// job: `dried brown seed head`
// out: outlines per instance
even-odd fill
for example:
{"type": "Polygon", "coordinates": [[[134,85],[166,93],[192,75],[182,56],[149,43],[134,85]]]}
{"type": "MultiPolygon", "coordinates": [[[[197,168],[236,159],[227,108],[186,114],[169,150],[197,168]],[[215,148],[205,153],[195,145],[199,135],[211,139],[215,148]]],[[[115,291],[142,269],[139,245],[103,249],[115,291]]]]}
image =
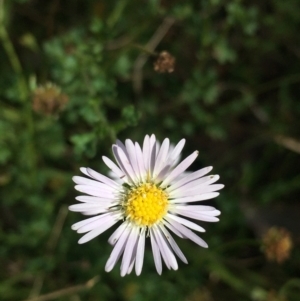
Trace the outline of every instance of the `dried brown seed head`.
{"type": "Polygon", "coordinates": [[[65,106],[69,99],[67,95],[61,92],[61,89],[57,86],[51,83],[48,83],[44,85],[39,87],[34,91],[33,96],[33,101],[32,106],[34,111],[41,114],[46,115],[55,115],[62,110],[65,106]]]}
{"type": "Polygon", "coordinates": [[[163,51],[159,53],[155,62],[154,63],[154,69],[156,72],[163,73],[167,73],[165,72],[171,73],[174,71],[175,63],[176,60],[174,56],[172,56],[169,52],[165,51],[163,51]]]}

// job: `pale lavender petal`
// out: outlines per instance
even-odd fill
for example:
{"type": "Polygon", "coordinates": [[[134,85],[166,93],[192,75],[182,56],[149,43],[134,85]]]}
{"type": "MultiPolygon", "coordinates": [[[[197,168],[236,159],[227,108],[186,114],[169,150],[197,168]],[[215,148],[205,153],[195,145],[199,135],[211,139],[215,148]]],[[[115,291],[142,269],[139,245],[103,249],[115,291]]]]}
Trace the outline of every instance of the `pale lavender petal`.
{"type": "Polygon", "coordinates": [[[82,173],[89,177],[90,177],[90,176],[87,171],[87,168],[85,167],[81,167],[80,170],[82,173]]]}
{"type": "Polygon", "coordinates": [[[219,190],[223,188],[225,186],[222,184],[215,184],[211,185],[205,186],[200,186],[199,188],[191,190],[189,189],[184,189],[184,187],[180,187],[182,188],[178,191],[176,192],[171,192],[169,195],[170,198],[178,198],[192,196],[200,195],[205,193],[214,192],[219,190]]]}
{"type": "Polygon", "coordinates": [[[175,241],[171,235],[164,226],[165,225],[159,225],[160,228],[164,234],[165,237],[168,241],[174,251],[177,255],[183,262],[187,264],[188,262],[186,258],[180,249],[175,241]]]}
{"type": "Polygon", "coordinates": [[[149,163],[147,162],[149,162],[150,146],[150,139],[148,135],[146,135],[144,139],[143,146],[143,151],[142,149],[143,154],[143,158],[145,170],[147,171],[149,167],[149,163]]]}
{"type": "Polygon", "coordinates": [[[167,227],[178,236],[181,238],[185,238],[175,227],[166,220],[163,221],[163,222],[166,227],[167,227]]]}
{"type": "Polygon", "coordinates": [[[92,209],[98,210],[102,210],[102,212],[108,211],[105,209],[107,208],[98,208],[100,207],[96,204],[84,203],[79,203],[81,204],[77,204],[69,206],[69,210],[75,212],[83,212],[87,210],[94,210],[92,209]]]}
{"type": "MultiPolygon", "coordinates": [[[[173,212],[181,215],[184,216],[191,218],[208,222],[215,222],[219,221],[219,218],[212,216],[197,212],[182,210],[174,210],[173,212]]],[[[188,226],[187,224],[186,226],[188,226]]]]}
{"type": "Polygon", "coordinates": [[[132,272],[136,259],[137,251],[138,239],[138,237],[134,246],[131,259],[129,267],[127,271],[127,274],[130,274],[132,272]]]}
{"type": "Polygon", "coordinates": [[[106,198],[109,199],[115,199],[115,197],[113,193],[109,191],[104,190],[100,188],[97,188],[92,186],[80,185],[76,185],[75,188],[76,190],[93,196],[106,198]]]}
{"type": "Polygon", "coordinates": [[[115,245],[115,244],[119,239],[124,231],[127,227],[129,225],[128,222],[123,222],[114,232],[110,237],[108,240],[109,244],[114,245],[115,245]]]}
{"type": "Polygon", "coordinates": [[[193,153],[180,163],[166,178],[163,182],[162,181],[161,187],[165,187],[169,185],[171,181],[173,181],[177,176],[185,171],[193,162],[197,157],[199,153],[200,152],[196,151],[193,153]]]}
{"type": "Polygon", "coordinates": [[[153,173],[153,178],[156,178],[166,163],[166,158],[168,154],[168,151],[170,143],[168,138],[165,138],[163,142],[157,156],[153,173]]]}
{"type": "Polygon", "coordinates": [[[98,181],[92,180],[82,177],[78,176],[74,176],[72,179],[76,184],[81,185],[91,186],[96,187],[109,191],[115,191],[116,189],[109,186],[105,184],[101,183],[98,181]]]}
{"type": "Polygon", "coordinates": [[[123,232],[119,239],[115,245],[111,254],[105,266],[105,270],[106,272],[110,272],[113,268],[117,261],[120,257],[125,247],[125,245],[131,229],[127,228],[123,231],[123,232]]]}
{"type": "Polygon", "coordinates": [[[203,205],[178,205],[174,206],[174,208],[182,210],[201,211],[206,211],[210,212],[212,211],[216,211],[215,207],[211,206],[203,205]]]}
{"type": "Polygon", "coordinates": [[[76,223],[71,226],[72,231],[73,230],[77,230],[81,227],[90,223],[96,220],[101,219],[101,216],[97,216],[95,217],[89,218],[76,223]]]}
{"type": "Polygon", "coordinates": [[[135,147],[133,143],[130,139],[126,139],[125,143],[128,154],[129,159],[131,164],[132,169],[135,175],[135,178],[138,178],[140,181],[141,179],[141,177],[139,171],[137,160],[136,156],[135,147]]]}
{"type": "Polygon", "coordinates": [[[123,150],[124,154],[128,157],[128,154],[125,146],[121,141],[117,139],[116,141],[116,145],[123,150]]]}
{"type": "Polygon", "coordinates": [[[152,234],[154,235],[155,240],[157,244],[157,246],[162,257],[168,269],[171,269],[171,266],[169,262],[168,258],[166,254],[166,252],[162,246],[162,244],[158,236],[157,230],[153,228],[150,230],[152,230],[152,234]]]}
{"type": "Polygon", "coordinates": [[[137,143],[135,143],[135,147],[137,159],[138,166],[140,174],[141,180],[144,181],[146,180],[146,173],[144,161],[143,154],[140,145],[137,143]]]}
{"type": "Polygon", "coordinates": [[[107,206],[111,206],[115,203],[119,202],[120,201],[115,201],[111,199],[108,199],[100,197],[91,196],[87,196],[83,195],[85,196],[79,196],[75,197],[75,199],[81,202],[91,203],[94,204],[98,204],[98,205],[103,207],[107,206]]]}
{"type": "Polygon", "coordinates": [[[77,230],[77,233],[85,233],[100,227],[103,224],[112,220],[112,219],[116,219],[116,214],[108,213],[104,214],[103,214],[100,216],[101,218],[81,227],[77,230]]]}
{"type": "Polygon", "coordinates": [[[134,255],[136,252],[136,246],[135,246],[133,251],[132,254],[133,254],[131,259],[130,264],[127,271],[127,275],[128,275],[132,272],[135,262],[135,255],[134,255]]]}
{"type": "Polygon", "coordinates": [[[111,218],[110,220],[99,229],[99,228],[93,230],[83,236],[78,242],[80,244],[86,243],[87,242],[91,240],[105,231],[116,223],[117,223],[118,220],[111,218]]]}
{"type": "Polygon", "coordinates": [[[150,229],[150,237],[152,249],[155,266],[158,274],[161,275],[162,271],[162,266],[161,255],[152,229],[150,229]]]}
{"type": "Polygon", "coordinates": [[[170,154],[168,158],[168,162],[169,160],[172,165],[173,165],[172,162],[177,161],[178,157],[179,157],[182,150],[185,144],[186,139],[181,139],[183,140],[180,140],[176,146],[170,154]]]}
{"type": "Polygon", "coordinates": [[[117,158],[119,164],[122,168],[128,178],[129,179],[130,179],[132,183],[136,183],[137,182],[137,178],[133,170],[131,163],[130,163],[128,158],[124,152],[121,148],[117,148],[113,151],[115,151],[115,157],[117,158]]]}
{"type": "Polygon", "coordinates": [[[122,261],[121,270],[121,276],[124,277],[127,273],[130,263],[131,257],[132,259],[133,250],[137,240],[138,234],[138,229],[137,227],[133,227],[130,234],[129,235],[125,248],[122,261]]]}
{"type": "Polygon", "coordinates": [[[211,199],[216,197],[220,194],[217,192],[213,192],[211,193],[207,193],[191,196],[187,197],[175,198],[168,201],[172,204],[181,203],[185,203],[201,201],[211,199]]]}
{"type": "Polygon", "coordinates": [[[139,237],[136,254],[135,271],[137,276],[139,276],[141,274],[143,263],[144,258],[145,242],[145,236],[146,228],[143,227],[140,232],[139,237]]]}
{"type": "Polygon", "coordinates": [[[179,179],[180,180],[174,181],[174,182],[171,186],[167,188],[168,193],[169,192],[189,182],[199,178],[208,173],[212,170],[212,169],[211,165],[210,167],[207,167],[194,172],[190,174],[189,174],[183,178],[179,179]]]}
{"type": "Polygon", "coordinates": [[[157,239],[160,250],[162,255],[164,259],[166,264],[168,263],[170,267],[177,271],[178,267],[177,261],[173,253],[170,248],[168,243],[165,238],[162,234],[160,229],[158,228],[160,227],[155,227],[154,231],[157,236],[157,239]]]}
{"type": "Polygon", "coordinates": [[[166,175],[170,173],[170,170],[172,166],[169,163],[167,166],[166,164],[157,176],[155,180],[156,183],[162,182],[166,177],[166,175]]]}
{"type": "Polygon", "coordinates": [[[92,210],[88,210],[81,212],[81,214],[86,215],[97,215],[104,212],[103,211],[102,209],[94,209],[92,210]]]}
{"type": "Polygon", "coordinates": [[[198,225],[192,222],[178,216],[168,213],[165,218],[168,220],[170,219],[175,220],[175,221],[180,223],[196,231],[203,232],[205,232],[205,229],[198,225]]]}
{"type": "Polygon", "coordinates": [[[109,168],[117,175],[120,179],[124,177],[125,175],[123,171],[111,160],[108,158],[104,156],[102,156],[102,158],[104,162],[107,166],[109,168]]]}
{"type": "Polygon", "coordinates": [[[220,179],[219,175],[211,175],[209,176],[203,177],[190,182],[183,185],[175,189],[169,190],[166,191],[170,193],[170,194],[174,194],[181,191],[186,190],[187,190],[199,189],[199,186],[202,185],[206,186],[211,184],[215,182],[220,179]]]}
{"type": "Polygon", "coordinates": [[[152,176],[156,160],[156,149],[157,149],[155,137],[154,135],[151,135],[150,140],[150,144],[149,161],[149,168],[148,170],[150,175],[152,176]]]}
{"type": "Polygon", "coordinates": [[[173,220],[168,220],[170,219],[166,218],[173,226],[177,228],[177,230],[181,232],[182,233],[184,237],[188,238],[194,242],[202,247],[207,248],[208,246],[206,242],[189,229],[187,228],[183,225],[173,220]]]}
{"type": "Polygon", "coordinates": [[[118,189],[120,188],[120,185],[116,182],[109,178],[95,171],[90,168],[87,168],[87,173],[88,171],[89,176],[113,188],[118,189]]]}

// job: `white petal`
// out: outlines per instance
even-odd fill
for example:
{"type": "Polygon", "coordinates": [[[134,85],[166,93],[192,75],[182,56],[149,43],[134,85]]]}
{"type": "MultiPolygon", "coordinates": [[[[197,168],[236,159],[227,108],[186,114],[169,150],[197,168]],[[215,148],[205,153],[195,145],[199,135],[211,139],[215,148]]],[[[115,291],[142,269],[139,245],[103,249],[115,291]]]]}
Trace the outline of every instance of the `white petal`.
{"type": "Polygon", "coordinates": [[[96,210],[103,210],[99,212],[104,212],[108,210],[105,208],[98,208],[100,207],[96,204],[84,203],[79,203],[81,204],[77,204],[69,206],[69,210],[75,212],[82,212],[91,210],[95,209],[96,210]]]}
{"type": "Polygon", "coordinates": [[[167,219],[169,218],[186,226],[196,231],[203,232],[205,232],[205,229],[198,225],[192,222],[178,216],[168,213],[165,218],[167,219]]]}
{"type": "Polygon", "coordinates": [[[223,188],[225,186],[222,184],[215,184],[211,185],[205,186],[200,186],[199,188],[191,190],[182,188],[179,191],[175,192],[171,192],[169,195],[170,198],[179,198],[183,197],[194,196],[217,191],[223,188]]]}
{"type": "Polygon", "coordinates": [[[115,199],[115,197],[113,193],[109,191],[106,191],[100,188],[97,188],[92,186],[80,185],[76,185],[75,188],[76,190],[93,196],[105,198],[110,199],[115,199]]]}
{"type": "Polygon", "coordinates": [[[185,238],[175,227],[166,220],[164,220],[164,225],[167,227],[178,236],[181,238],[185,238]]]}
{"type": "Polygon", "coordinates": [[[146,135],[144,139],[143,146],[143,152],[142,150],[143,156],[144,166],[146,171],[148,171],[149,165],[148,161],[149,163],[150,146],[150,139],[148,135],[146,135]]]}
{"type": "Polygon", "coordinates": [[[202,247],[207,248],[208,246],[206,242],[189,229],[187,228],[183,225],[173,220],[173,221],[166,218],[168,221],[182,233],[184,237],[188,238],[194,242],[202,247]]]}
{"type": "Polygon", "coordinates": [[[92,180],[82,177],[78,176],[74,176],[72,179],[76,184],[81,185],[91,186],[103,189],[107,191],[115,191],[115,189],[109,186],[94,180],[92,180]]]}
{"type": "Polygon", "coordinates": [[[108,240],[109,244],[114,245],[115,245],[115,244],[119,239],[124,231],[128,225],[128,223],[127,222],[123,222],[114,232],[110,237],[108,240]]]}
{"type": "Polygon", "coordinates": [[[220,179],[219,175],[211,175],[209,176],[203,177],[189,182],[175,189],[170,190],[166,190],[171,194],[172,192],[172,194],[176,193],[180,191],[191,190],[195,189],[199,189],[199,186],[202,185],[206,186],[211,184],[215,182],[220,179]]]}
{"type": "Polygon", "coordinates": [[[111,199],[107,199],[99,197],[89,196],[85,196],[79,196],[75,197],[75,199],[81,202],[84,202],[92,204],[98,204],[98,206],[103,207],[108,207],[113,205],[119,202],[118,200],[115,201],[111,199]]]}
{"type": "Polygon", "coordinates": [[[194,172],[190,174],[189,174],[183,178],[174,182],[171,186],[167,188],[168,193],[169,192],[189,182],[199,178],[208,173],[212,170],[212,169],[211,165],[210,167],[207,167],[194,172]]]}
{"type": "Polygon", "coordinates": [[[138,166],[140,174],[141,180],[144,181],[146,180],[146,176],[147,176],[145,168],[143,154],[140,145],[137,143],[135,143],[135,147],[137,159],[138,166]]]}
{"type": "Polygon", "coordinates": [[[214,216],[208,215],[207,215],[203,213],[199,212],[188,211],[182,210],[175,210],[177,211],[173,211],[173,212],[181,215],[184,216],[195,219],[208,222],[218,222],[219,220],[220,219],[214,216]]]}
{"type": "Polygon", "coordinates": [[[127,274],[130,274],[132,272],[135,262],[136,258],[136,254],[137,250],[138,239],[137,238],[135,245],[133,249],[132,256],[129,267],[127,271],[127,274]]]}
{"type": "Polygon", "coordinates": [[[133,170],[128,158],[122,149],[115,145],[113,147],[113,152],[117,162],[124,172],[131,183],[135,183],[137,179],[136,180],[136,176],[133,170]]]}
{"type": "Polygon", "coordinates": [[[138,165],[136,155],[135,147],[133,143],[130,139],[126,139],[125,143],[129,158],[131,165],[132,168],[135,175],[135,178],[137,178],[140,180],[141,180],[141,176],[140,174],[138,165]]]}
{"type": "Polygon", "coordinates": [[[204,205],[175,205],[176,210],[177,209],[198,212],[203,211],[208,212],[215,211],[219,211],[214,208],[216,207],[204,205]]]}
{"type": "Polygon", "coordinates": [[[170,159],[170,162],[176,162],[185,144],[186,139],[181,139],[183,140],[180,140],[176,146],[170,154],[168,158],[169,161],[170,159]]]}
{"type": "Polygon", "coordinates": [[[168,138],[165,138],[163,142],[156,159],[155,165],[153,173],[153,178],[156,178],[165,165],[166,163],[166,156],[167,158],[170,143],[168,138]]]}
{"type": "Polygon", "coordinates": [[[168,175],[166,179],[162,182],[161,187],[165,187],[169,185],[171,181],[175,179],[178,175],[185,171],[194,161],[197,157],[199,153],[200,152],[196,151],[193,153],[184,160],[168,175]]]}
{"type": "Polygon", "coordinates": [[[175,270],[179,269],[178,268],[177,260],[176,259],[173,253],[170,248],[168,243],[166,239],[162,234],[160,229],[157,227],[156,226],[154,230],[157,237],[158,245],[159,245],[161,252],[166,263],[166,265],[168,261],[168,264],[175,270]]]}
{"type": "Polygon", "coordinates": [[[156,160],[156,152],[157,148],[155,136],[152,134],[150,138],[150,142],[149,159],[149,166],[148,170],[150,175],[152,176],[156,160]]]}
{"type": "Polygon", "coordinates": [[[220,194],[217,192],[214,192],[210,193],[206,193],[192,196],[179,198],[175,198],[168,201],[172,204],[181,203],[185,203],[201,201],[211,199],[216,197],[220,194]]]}
{"type": "Polygon", "coordinates": [[[82,173],[89,177],[90,177],[90,176],[87,171],[87,168],[85,167],[81,167],[80,170],[82,173]]]}
{"type": "Polygon", "coordinates": [[[166,177],[166,175],[170,173],[170,170],[172,166],[168,163],[170,162],[166,162],[169,164],[167,166],[166,164],[157,176],[155,180],[156,183],[159,183],[163,181],[166,177]]]}
{"type": "Polygon", "coordinates": [[[163,232],[165,237],[168,241],[174,251],[177,255],[183,262],[187,264],[188,263],[186,258],[180,249],[175,241],[171,235],[163,225],[161,225],[159,226],[162,231],[163,232]]]}
{"type": "Polygon", "coordinates": [[[129,235],[125,248],[122,261],[121,270],[121,276],[124,277],[127,273],[130,263],[130,261],[132,257],[134,247],[137,239],[137,235],[138,231],[137,227],[133,227],[130,234],[129,235]]]}
{"type": "Polygon", "coordinates": [[[115,219],[115,213],[114,215],[111,213],[105,213],[107,214],[102,214],[99,219],[89,223],[90,224],[85,225],[81,227],[77,230],[77,233],[85,233],[95,229],[99,227],[103,224],[113,219],[115,219]]]}
{"type": "Polygon", "coordinates": [[[86,215],[100,215],[98,214],[103,213],[103,210],[101,209],[92,209],[94,210],[90,210],[82,211],[81,214],[86,215]]]}
{"type": "Polygon", "coordinates": [[[76,223],[71,226],[71,229],[76,231],[77,230],[81,227],[90,223],[96,220],[101,219],[101,216],[97,216],[95,217],[89,218],[76,223]]]}
{"type": "Polygon", "coordinates": [[[135,268],[136,274],[138,277],[141,273],[143,264],[145,245],[145,236],[146,228],[142,228],[140,233],[139,235],[138,246],[137,244],[136,259],[135,268]]]}
{"type": "Polygon", "coordinates": [[[153,255],[154,260],[156,269],[158,274],[161,275],[162,271],[162,265],[160,252],[154,235],[153,233],[153,229],[150,229],[150,237],[152,249],[153,255]]]}
{"type": "Polygon", "coordinates": [[[99,228],[93,230],[83,236],[78,242],[80,244],[86,243],[87,242],[91,240],[102,233],[115,224],[118,220],[111,218],[110,220],[99,229],[99,228]]]}
{"type": "Polygon", "coordinates": [[[123,151],[127,158],[128,158],[128,154],[125,146],[120,140],[116,140],[116,145],[123,150],[123,151]]]}
{"type": "Polygon", "coordinates": [[[107,185],[118,190],[120,187],[120,185],[116,182],[105,176],[95,171],[90,168],[88,168],[86,169],[90,177],[91,177],[101,182],[102,182],[107,185]]]}
{"type": "Polygon", "coordinates": [[[104,162],[107,166],[109,168],[120,178],[123,178],[125,175],[123,171],[111,160],[108,158],[104,156],[102,156],[102,158],[104,162]]]}
{"type": "Polygon", "coordinates": [[[120,257],[125,247],[126,242],[129,234],[130,233],[130,229],[126,228],[123,232],[119,239],[115,245],[111,254],[107,262],[105,267],[105,271],[108,272],[112,270],[117,261],[120,257]]]}

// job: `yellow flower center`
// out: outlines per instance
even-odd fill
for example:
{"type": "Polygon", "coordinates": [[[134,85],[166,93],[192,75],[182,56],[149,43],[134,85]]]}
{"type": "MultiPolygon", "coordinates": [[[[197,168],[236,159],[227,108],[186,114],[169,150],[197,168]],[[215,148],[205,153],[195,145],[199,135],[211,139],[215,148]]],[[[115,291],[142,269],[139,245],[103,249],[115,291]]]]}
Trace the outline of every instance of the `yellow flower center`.
{"type": "Polygon", "coordinates": [[[124,205],[125,213],[126,217],[130,219],[137,224],[141,226],[151,226],[163,218],[163,216],[167,213],[168,203],[167,193],[160,188],[159,188],[154,184],[149,183],[145,183],[130,191],[126,197],[126,201],[124,205]]]}

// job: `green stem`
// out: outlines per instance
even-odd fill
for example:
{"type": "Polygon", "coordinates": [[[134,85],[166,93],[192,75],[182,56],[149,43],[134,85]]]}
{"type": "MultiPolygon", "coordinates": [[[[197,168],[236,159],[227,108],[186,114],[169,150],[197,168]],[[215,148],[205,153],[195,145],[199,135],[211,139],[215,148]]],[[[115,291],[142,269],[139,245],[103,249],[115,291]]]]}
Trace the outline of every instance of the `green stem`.
{"type": "Polygon", "coordinates": [[[148,54],[150,56],[156,56],[159,54],[156,52],[152,51],[145,47],[141,45],[137,44],[131,44],[130,46],[140,50],[146,54],[148,54]]]}
{"type": "Polygon", "coordinates": [[[13,45],[9,37],[5,24],[5,13],[4,0],[0,0],[0,40],[2,43],[5,52],[10,62],[11,66],[13,70],[17,76],[17,84],[19,92],[19,96],[24,106],[24,110],[25,120],[28,132],[27,154],[28,158],[27,164],[32,173],[32,184],[35,183],[36,165],[36,160],[34,142],[34,127],[31,104],[28,101],[29,91],[26,79],[23,74],[22,67],[20,61],[13,45]]]}
{"type": "Polygon", "coordinates": [[[18,57],[12,44],[7,32],[4,22],[4,0],[0,0],[0,38],[2,42],[3,47],[7,55],[13,69],[17,75],[18,77],[18,87],[20,95],[20,97],[22,101],[26,101],[28,94],[28,90],[25,78],[24,78],[21,65],[18,57]]]}

